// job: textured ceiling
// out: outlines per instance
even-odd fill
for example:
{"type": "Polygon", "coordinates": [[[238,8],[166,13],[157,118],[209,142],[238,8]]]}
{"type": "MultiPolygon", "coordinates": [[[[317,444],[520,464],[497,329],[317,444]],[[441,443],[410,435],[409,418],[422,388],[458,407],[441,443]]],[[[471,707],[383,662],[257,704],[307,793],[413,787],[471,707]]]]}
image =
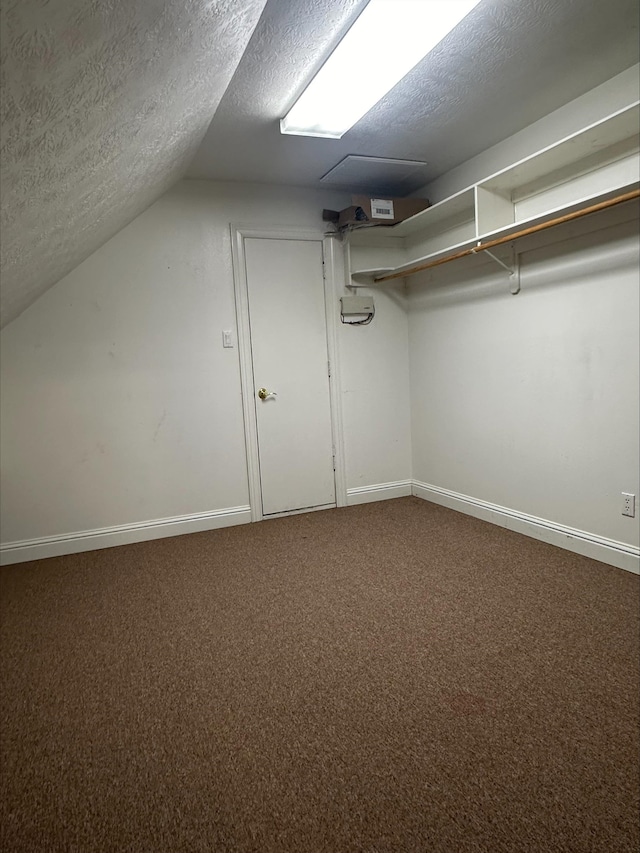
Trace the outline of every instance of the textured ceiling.
{"type": "Polygon", "coordinates": [[[194,153],[237,66],[262,11],[266,0],[7,0],[2,0],[0,11],[2,205],[2,320],[6,323],[155,200],[182,174],[194,153]]]}
{"type": "MultiPolygon", "coordinates": [[[[341,140],[280,136],[278,122],[365,4],[367,0],[267,0],[178,0],[0,0],[2,220],[2,319],[5,324],[155,200],[186,171],[192,177],[319,186],[319,178],[348,154],[428,161],[426,180],[431,180],[639,61],[638,0],[483,0],[469,17],[341,140]]],[[[353,75],[366,74],[370,56],[353,56],[353,75]]]]}
{"type": "MultiPolygon", "coordinates": [[[[363,7],[364,0],[269,0],[239,67],[187,174],[192,177],[277,182],[316,187],[320,177],[348,154],[420,160],[428,161],[429,181],[638,62],[639,55],[638,0],[483,0],[461,24],[341,140],[280,136],[278,123],[333,45],[363,7]]],[[[353,56],[353,76],[366,74],[370,56],[353,56]]]]}

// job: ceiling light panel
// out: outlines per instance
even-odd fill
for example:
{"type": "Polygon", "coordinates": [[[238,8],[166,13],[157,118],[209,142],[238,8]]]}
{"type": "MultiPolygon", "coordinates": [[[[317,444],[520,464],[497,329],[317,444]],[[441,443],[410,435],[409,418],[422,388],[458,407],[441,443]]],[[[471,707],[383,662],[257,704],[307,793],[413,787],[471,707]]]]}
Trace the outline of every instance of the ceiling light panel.
{"type": "Polygon", "coordinates": [[[339,139],[361,118],[426,55],[478,4],[479,0],[371,0],[298,100],[280,124],[281,133],[339,139]]]}

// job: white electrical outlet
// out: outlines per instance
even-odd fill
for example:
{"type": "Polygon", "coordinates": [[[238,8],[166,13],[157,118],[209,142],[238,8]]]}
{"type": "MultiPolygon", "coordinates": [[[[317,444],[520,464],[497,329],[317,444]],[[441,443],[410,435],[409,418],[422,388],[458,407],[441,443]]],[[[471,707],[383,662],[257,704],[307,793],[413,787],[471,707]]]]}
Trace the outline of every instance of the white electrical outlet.
{"type": "Polygon", "coordinates": [[[622,507],[622,515],[630,517],[635,517],[635,495],[628,493],[622,493],[623,504],[622,507]]]}

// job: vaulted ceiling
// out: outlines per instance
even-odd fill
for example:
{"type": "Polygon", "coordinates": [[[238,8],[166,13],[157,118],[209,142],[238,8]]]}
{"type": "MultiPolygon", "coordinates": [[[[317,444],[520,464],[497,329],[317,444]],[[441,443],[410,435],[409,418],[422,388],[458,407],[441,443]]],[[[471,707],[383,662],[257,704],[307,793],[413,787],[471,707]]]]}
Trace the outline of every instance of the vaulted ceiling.
{"type": "MultiPolygon", "coordinates": [[[[0,0],[2,206],[2,316],[5,324],[153,202],[181,176],[318,186],[318,179],[348,153],[427,160],[427,178],[432,179],[639,61],[638,0],[483,0],[468,18],[340,141],[280,136],[278,121],[367,2],[363,0],[267,0],[149,0],[0,0]]],[[[375,56],[354,56],[353,75],[365,74],[375,56]]]]}
{"type": "MultiPolygon", "coordinates": [[[[638,62],[640,5],[634,0],[482,0],[460,25],[340,140],[281,136],[278,124],[342,34],[366,4],[366,0],[269,0],[244,57],[187,172],[190,177],[232,180],[264,181],[311,186],[348,154],[427,161],[426,175],[428,182],[638,62]]],[[[369,67],[385,57],[366,55],[353,57],[352,79],[366,74],[369,67]]],[[[352,81],[344,79],[344,93],[352,81]]]]}
{"type": "Polygon", "coordinates": [[[153,202],[182,175],[195,152],[245,50],[266,0],[191,0],[187,3],[143,0],[2,0],[0,11],[2,192],[2,319],[5,324],[153,202]]]}

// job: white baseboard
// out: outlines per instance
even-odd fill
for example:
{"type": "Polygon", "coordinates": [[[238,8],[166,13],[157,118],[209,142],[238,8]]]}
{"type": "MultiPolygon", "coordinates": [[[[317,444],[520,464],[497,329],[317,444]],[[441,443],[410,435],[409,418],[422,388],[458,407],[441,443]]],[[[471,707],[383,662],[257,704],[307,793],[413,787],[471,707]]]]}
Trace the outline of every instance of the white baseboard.
{"type": "Polygon", "coordinates": [[[250,506],[240,506],[215,511],[142,522],[35,539],[12,542],[0,545],[0,565],[7,565],[33,560],[82,552],[208,530],[251,522],[250,506]]]}
{"type": "Polygon", "coordinates": [[[347,489],[347,506],[378,501],[400,497],[409,496],[412,494],[412,480],[403,480],[401,481],[391,482],[356,488],[347,489]]]}
{"type": "MultiPolygon", "coordinates": [[[[413,495],[498,525],[514,531],[634,573],[640,573],[640,548],[565,526],[442,488],[417,481],[403,480],[347,490],[347,506],[413,495]]],[[[250,506],[240,506],[204,513],[195,514],[8,543],[0,545],[0,565],[12,564],[208,530],[251,522],[250,506]]]]}
{"type": "Polygon", "coordinates": [[[640,573],[640,549],[634,546],[562,525],[432,485],[413,480],[413,494],[418,497],[467,514],[556,546],[634,573],[640,573]]]}

